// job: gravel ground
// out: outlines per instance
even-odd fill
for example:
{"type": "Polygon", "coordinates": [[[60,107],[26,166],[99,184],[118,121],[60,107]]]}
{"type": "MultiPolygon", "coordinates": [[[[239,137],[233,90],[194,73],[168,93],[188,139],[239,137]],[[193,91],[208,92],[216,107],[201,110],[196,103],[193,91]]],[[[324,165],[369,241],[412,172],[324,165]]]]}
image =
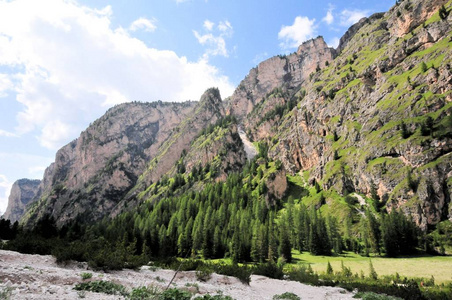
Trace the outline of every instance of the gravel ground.
{"type": "MultiPolygon", "coordinates": [[[[76,284],[82,282],[81,274],[88,272],[94,274],[90,280],[107,280],[123,285],[130,291],[133,287],[150,286],[161,288],[166,288],[176,272],[174,270],[154,269],[145,266],[140,271],[127,270],[108,272],[97,272],[89,270],[86,263],[72,263],[65,266],[58,265],[52,256],[30,255],[9,251],[0,250],[0,297],[8,288],[11,299],[77,299],[81,298],[90,299],[122,299],[121,296],[89,292],[79,292],[72,289],[76,284]]],[[[353,299],[353,294],[340,288],[330,287],[315,287],[292,281],[276,280],[262,276],[252,275],[250,285],[243,284],[237,278],[215,274],[206,282],[199,282],[194,271],[178,272],[171,286],[187,290],[197,295],[222,293],[236,299],[272,299],[274,295],[289,292],[296,294],[302,299],[353,299]]]]}

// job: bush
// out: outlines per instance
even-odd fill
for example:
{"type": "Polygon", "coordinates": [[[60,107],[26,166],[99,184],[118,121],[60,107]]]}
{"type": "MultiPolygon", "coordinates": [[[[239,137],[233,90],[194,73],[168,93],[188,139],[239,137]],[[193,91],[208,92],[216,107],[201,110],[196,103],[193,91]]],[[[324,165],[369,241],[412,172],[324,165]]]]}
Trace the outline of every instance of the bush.
{"type": "Polygon", "coordinates": [[[220,264],[216,266],[215,271],[219,274],[236,277],[237,278],[242,282],[248,284],[249,284],[252,270],[249,268],[245,266],[241,267],[237,264],[228,265],[226,264],[220,264]]]}
{"type": "Polygon", "coordinates": [[[298,281],[304,283],[306,283],[314,285],[318,285],[319,283],[319,275],[313,271],[311,266],[310,265],[306,266],[304,263],[303,265],[294,267],[290,269],[288,273],[290,280],[298,281]]]}
{"type": "Polygon", "coordinates": [[[450,12],[450,11],[447,10],[444,5],[442,5],[439,11],[439,15],[442,20],[445,20],[448,16],[450,12]]]}
{"type": "Polygon", "coordinates": [[[268,262],[263,264],[259,264],[254,268],[253,273],[253,274],[265,276],[271,278],[278,279],[282,279],[284,275],[282,266],[278,266],[275,262],[268,262]]]}
{"type": "Polygon", "coordinates": [[[397,300],[401,299],[401,298],[390,296],[383,294],[378,294],[371,292],[360,292],[355,295],[354,298],[359,298],[365,300],[397,300]]]}
{"type": "Polygon", "coordinates": [[[412,135],[412,134],[408,129],[405,123],[402,120],[401,125],[401,135],[403,139],[406,139],[412,135]]]}
{"type": "Polygon", "coordinates": [[[211,279],[212,272],[213,271],[206,267],[203,267],[196,271],[196,276],[199,281],[206,282],[211,279]]]}
{"type": "Polygon", "coordinates": [[[91,279],[93,275],[92,273],[83,273],[80,275],[83,280],[91,279]]]}
{"type": "Polygon", "coordinates": [[[424,74],[428,69],[428,67],[425,62],[422,62],[421,65],[421,70],[424,74]]]}
{"type": "Polygon", "coordinates": [[[13,288],[5,286],[7,287],[0,287],[0,299],[4,299],[6,300],[10,299],[12,293],[12,289],[13,288]]]}
{"type": "Polygon", "coordinates": [[[135,299],[139,300],[150,299],[154,299],[156,295],[160,294],[160,288],[153,286],[147,286],[149,287],[141,286],[143,287],[133,288],[131,293],[130,294],[130,299],[135,300],[135,299]]]}
{"type": "Polygon", "coordinates": [[[195,300],[233,300],[233,298],[229,296],[221,295],[223,294],[211,295],[207,294],[203,296],[199,296],[195,298],[193,299],[195,300]]]}
{"type": "Polygon", "coordinates": [[[285,299],[288,300],[300,300],[301,298],[295,294],[290,292],[285,292],[285,293],[277,295],[274,295],[272,299],[275,300],[285,299]]]}
{"type": "Polygon", "coordinates": [[[191,295],[189,292],[173,288],[174,289],[169,289],[164,291],[157,299],[160,300],[189,300],[191,299],[191,295]]]}
{"type": "Polygon", "coordinates": [[[113,295],[121,295],[125,297],[129,295],[126,290],[124,286],[108,281],[92,281],[88,282],[85,282],[77,284],[74,288],[74,290],[81,291],[88,291],[113,295]]]}

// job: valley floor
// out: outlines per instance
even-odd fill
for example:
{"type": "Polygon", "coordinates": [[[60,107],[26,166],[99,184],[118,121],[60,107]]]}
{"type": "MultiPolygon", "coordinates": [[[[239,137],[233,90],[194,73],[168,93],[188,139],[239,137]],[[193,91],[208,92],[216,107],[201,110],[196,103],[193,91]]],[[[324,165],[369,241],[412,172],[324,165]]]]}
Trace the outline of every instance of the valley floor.
{"type": "MultiPolygon", "coordinates": [[[[105,273],[87,270],[87,263],[73,263],[66,266],[57,265],[53,256],[32,255],[22,254],[17,252],[0,250],[0,296],[8,290],[12,299],[77,299],[81,298],[92,299],[117,299],[121,296],[87,292],[78,292],[72,289],[78,283],[82,282],[81,273],[93,273],[91,280],[100,280],[111,281],[125,286],[129,291],[133,288],[144,286],[153,286],[163,289],[169,284],[176,271],[159,269],[154,271],[148,267],[143,267],[140,271],[126,270],[105,273]]],[[[345,291],[344,289],[332,287],[315,287],[291,281],[276,280],[261,276],[252,275],[250,285],[243,284],[237,278],[214,274],[209,281],[203,282],[198,281],[194,271],[178,272],[178,274],[170,286],[188,290],[198,295],[223,293],[223,295],[228,295],[235,299],[272,299],[274,295],[290,292],[296,294],[302,299],[353,299],[353,294],[345,291]]]]}

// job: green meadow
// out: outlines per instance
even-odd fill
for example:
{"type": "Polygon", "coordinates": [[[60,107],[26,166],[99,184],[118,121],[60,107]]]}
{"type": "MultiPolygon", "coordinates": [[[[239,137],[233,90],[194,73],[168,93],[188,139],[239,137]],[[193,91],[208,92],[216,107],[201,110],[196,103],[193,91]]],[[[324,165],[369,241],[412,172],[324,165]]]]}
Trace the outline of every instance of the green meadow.
{"type": "Polygon", "coordinates": [[[426,255],[394,258],[378,257],[367,257],[361,256],[352,252],[347,252],[340,256],[315,256],[306,252],[292,251],[293,263],[286,265],[289,266],[299,264],[307,264],[311,265],[312,269],[317,272],[326,272],[328,262],[330,262],[334,272],[340,271],[342,262],[345,266],[350,268],[352,272],[360,274],[362,270],[367,277],[369,274],[369,260],[371,260],[376,272],[379,276],[388,275],[395,275],[397,272],[401,277],[414,278],[422,278],[429,279],[433,276],[436,284],[452,282],[452,256],[430,256],[426,255]]]}

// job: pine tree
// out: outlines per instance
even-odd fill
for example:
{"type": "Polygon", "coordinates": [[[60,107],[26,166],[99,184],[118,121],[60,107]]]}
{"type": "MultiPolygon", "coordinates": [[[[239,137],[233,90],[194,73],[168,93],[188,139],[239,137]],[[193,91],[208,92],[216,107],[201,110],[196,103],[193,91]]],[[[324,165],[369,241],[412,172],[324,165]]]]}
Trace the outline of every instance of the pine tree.
{"type": "Polygon", "coordinates": [[[292,260],[292,253],[291,255],[292,246],[289,237],[288,232],[288,228],[285,226],[281,226],[279,242],[279,256],[283,257],[286,261],[289,264],[292,260]]]}
{"type": "Polygon", "coordinates": [[[441,19],[441,20],[445,20],[448,16],[450,12],[450,11],[447,10],[443,4],[439,10],[439,15],[441,19]]]}
{"type": "Polygon", "coordinates": [[[381,236],[380,225],[376,217],[368,210],[366,210],[365,214],[367,221],[369,241],[371,249],[373,253],[378,253],[379,256],[381,252],[380,250],[381,236]]]}
{"type": "Polygon", "coordinates": [[[328,261],[327,265],[327,269],[326,272],[328,275],[332,275],[333,273],[333,269],[329,261],[328,261]]]}
{"type": "Polygon", "coordinates": [[[369,258],[369,277],[374,280],[377,280],[378,278],[377,272],[375,270],[371,260],[369,258]]]}

